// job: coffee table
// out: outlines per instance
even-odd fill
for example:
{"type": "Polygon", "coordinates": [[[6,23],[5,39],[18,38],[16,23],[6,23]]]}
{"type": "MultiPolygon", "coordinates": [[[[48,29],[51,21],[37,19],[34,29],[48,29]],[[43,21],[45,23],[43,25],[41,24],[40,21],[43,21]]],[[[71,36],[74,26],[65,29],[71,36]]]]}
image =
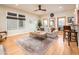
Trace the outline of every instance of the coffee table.
{"type": "Polygon", "coordinates": [[[38,32],[31,32],[30,35],[31,37],[41,40],[45,40],[43,39],[47,38],[46,32],[40,31],[36,31],[38,32]]]}

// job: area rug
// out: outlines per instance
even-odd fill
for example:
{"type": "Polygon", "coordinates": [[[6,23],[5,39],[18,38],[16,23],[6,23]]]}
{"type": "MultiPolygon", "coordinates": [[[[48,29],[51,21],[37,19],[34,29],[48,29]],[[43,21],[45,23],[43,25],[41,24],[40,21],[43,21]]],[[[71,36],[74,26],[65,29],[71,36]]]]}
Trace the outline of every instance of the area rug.
{"type": "MultiPolygon", "coordinates": [[[[45,54],[45,53],[49,46],[53,43],[54,39],[47,38],[43,40],[42,41],[28,36],[29,37],[25,37],[21,39],[16,41],[17,45],[21,46],[25,52],[28,51],[28,54],[33,55],[41,55],[45,54]]],[[[27,53],[26,52],[26,54],[27,54],[27,53]]]]}

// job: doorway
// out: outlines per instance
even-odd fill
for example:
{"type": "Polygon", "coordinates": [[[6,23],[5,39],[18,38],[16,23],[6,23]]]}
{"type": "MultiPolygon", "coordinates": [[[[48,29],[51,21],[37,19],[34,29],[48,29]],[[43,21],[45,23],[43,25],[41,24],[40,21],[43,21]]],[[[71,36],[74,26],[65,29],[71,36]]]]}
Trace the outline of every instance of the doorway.
{"type": "Polygon", "coordinates": [[[63,26],[66,25],[66,17],[58,17],[57,19],[58,23],[57,21],[58,26],[58,30],[61,31],[63,31],[63,26]]]}

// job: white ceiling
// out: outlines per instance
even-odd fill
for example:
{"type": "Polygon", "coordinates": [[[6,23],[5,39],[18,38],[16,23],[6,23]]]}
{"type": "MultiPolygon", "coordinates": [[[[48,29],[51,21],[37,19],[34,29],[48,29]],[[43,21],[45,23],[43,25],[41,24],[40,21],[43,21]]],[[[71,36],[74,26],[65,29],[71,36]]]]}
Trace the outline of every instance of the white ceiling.
{"type": "Polygon", "coordinates": [[[65,11],[72,10],[73,9],[74,11],[75,7],[75,4],[40,4],[42,5],[42,9],[46,9],[46,13],[45,11],[33,11],[37,9],[38,9],[38,4],[7,4],[3,6],[6,6],[19,9],[32,13],[38,15],[43,15],[48,14],[53,12],[54,13],[65,11]]]}

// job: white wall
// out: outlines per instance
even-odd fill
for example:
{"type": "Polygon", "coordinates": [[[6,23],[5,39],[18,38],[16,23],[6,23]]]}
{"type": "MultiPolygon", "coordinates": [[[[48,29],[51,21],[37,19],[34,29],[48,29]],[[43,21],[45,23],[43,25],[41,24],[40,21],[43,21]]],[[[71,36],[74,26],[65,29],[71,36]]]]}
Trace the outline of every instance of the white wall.
{"type": "Polygon", "coordinates": [[[6,17],[5,19],[6,14],[5,11],[6,13],[5,8],[4,10],[1,6],[0,9],[0,31],[3,31],[7,29],[6,26],[7,22],[6,21],[6,17]],[[4,15],[4,13],[5,13],[5,14],[4,15]]]}
{"type": "MultiPolygon", "coordinates": [[[[2,31],[6,30],[8,31],[8,36],[17,35],[15,34],[20,34],[32,31],[35,31],[36,29],[36,25],[35,25],[37,21],[39,18],[37,15],[30,14],[24,11],[18,9],[17,11],[17,9],[13,9],[8,7],[2,6],[0,6],[0,31],[2,31]],[[8,11],[11,12],[9,11],[19,13],[26,15],[25,27],[23,29],[19,29],[19,28],[15,30],[8,30],[7,29],[7,22],[6,15],[8,11]],[[30,19],[34,22],[30,24],[29,21],[29,19],[30,19]]],[[[74,16],[74,10],[71,10],[69,11],[57,13],[55,13],[55,18],[56,18],[55,23],[56,25],[57,24],[57,18],[58,17],[67,16],[65,17],[70,16],[74,16]]],[[[49,19],[49,15],[50,14],[46,15],[42,17],[41,16],[41,21],[44,17],[45,18],[49,19]]],[[[57,29],[57,25],[56,26],[57,29]]]]}
{"type": "MultiPolygon", "coordinates": [[[[38,16],[36,15],[30,14],[24,11],[17,9],[13,9],[8,7],[2,6],[0,6],[0,31],[2,31],[6,30],[8,31],[8,36],[12,36],[13,35],[25,33],[33,31],[37,30],[36,29],[36,25],[38,18],[38,16]],[[7,30],[7,20],[6,17],[7,12],[13,12],[21,14],[24,14],[26,17],[24,28],[21,29],[17,28],[16,30],[7,30]],[[29,20],[32,20],[32,23],[29,22],[29,20]]],[[[11,23],[11,25],[12,25],[12,24],[11,23]]]]}

